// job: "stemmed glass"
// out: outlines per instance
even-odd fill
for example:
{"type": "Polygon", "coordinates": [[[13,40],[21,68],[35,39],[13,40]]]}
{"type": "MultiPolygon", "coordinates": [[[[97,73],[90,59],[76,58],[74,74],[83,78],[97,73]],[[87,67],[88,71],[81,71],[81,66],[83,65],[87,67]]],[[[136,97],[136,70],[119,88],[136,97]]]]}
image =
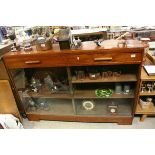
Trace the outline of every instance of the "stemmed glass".
{"type": "Polygon", "coordinates": [[[149,94],[152,90],[152,84],[151,83],[147,83],[148,92],[149,94]]]}
{"type": "Polygon", "coordinates": [[[144,93],[144,92],[146,88],[146,87],[145,83],[142,83],[141,90],[142,93],[144,93]]]}
{"type": "Polygon", "coordinates": [[[152,90],[155,91],[155,82],[152,82],[152,90]]]}

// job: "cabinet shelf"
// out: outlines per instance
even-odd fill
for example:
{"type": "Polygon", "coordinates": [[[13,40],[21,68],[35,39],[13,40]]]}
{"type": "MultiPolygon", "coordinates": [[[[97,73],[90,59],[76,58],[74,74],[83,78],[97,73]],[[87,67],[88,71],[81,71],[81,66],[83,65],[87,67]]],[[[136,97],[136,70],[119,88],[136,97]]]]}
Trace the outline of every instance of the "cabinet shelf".
{"type": "MultiPolygon", "coordinates": [[[[95,94],[95,90],[75,90],[74,93],[74,98],[80,99],[83,98],[92,98],[105,99],[103,98],[97,97],[95,94]]],[[[110,97],[107,98],[134,98],[134,93],[126,94],[117,94],[113,93],[110,97]]]]}
{"type": "Polygon", "coordinates": [[[108,82],[136,82],[137,80],[137,78],[135,74],[124,74],[118,77],[115,77],[101,78],[94,80],[89,79],[89,77],[84,78],[86,79],[81,80],[73,79],[72,77],[72,82],[73,84],[76,83],[74,84],[79,83],[93,83],[108,82]]]}
{"type": "Polygon", "coordinates": [[[155,114],[155,107],[153,103],[151,103],[150,107],[146,109],[142,109],[139,103],[138,102],[136,110],[136,114],[155,114]]]}
{"type": "Polygon", "coordinates": [[[155,76],[153,75],[152,77],[151,75],[149,76],[144,69],[143,67],[141,70],[141,80],[144,81],[155,81],[155,76]]]}
{"type": "Polygon", "coordinates": [[[54,93],[52,93],[48,91],[45,91],[41,93],[29,92],[26,94],[27,93],[23,93],[23,97],[25,97],[26,99],[26,97],[41,98],[51,98],[66,99],[71,99],[72,97],[71,93],[70,95],[69,92],[54,93]]]}
{"type": "Polygon", "coordinates": [[[144,93],[140,92],[140,96],[154,96],[155,95],[155,91],[151,91],[153,92],[148,93],[150,92],[142,92],[144,93]]]}

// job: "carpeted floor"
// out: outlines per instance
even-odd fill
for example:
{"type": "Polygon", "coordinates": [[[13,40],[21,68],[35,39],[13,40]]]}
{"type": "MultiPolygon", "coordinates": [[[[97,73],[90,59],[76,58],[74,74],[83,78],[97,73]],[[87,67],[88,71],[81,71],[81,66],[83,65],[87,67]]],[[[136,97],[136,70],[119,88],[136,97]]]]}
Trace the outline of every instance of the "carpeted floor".
{"type": "Polygon", "coordinates": [[[24,128],[29,129],[155,129],[155,117],[150,117],[146,118],[144,122],[140,122],[139,119],[139,117],[135,117],[132,125],[119,125],[115,123],[87,123],[75,122],[71,122],[53,121],[29,121],[26,119],[25,118],[23,122],[24,128]]]}

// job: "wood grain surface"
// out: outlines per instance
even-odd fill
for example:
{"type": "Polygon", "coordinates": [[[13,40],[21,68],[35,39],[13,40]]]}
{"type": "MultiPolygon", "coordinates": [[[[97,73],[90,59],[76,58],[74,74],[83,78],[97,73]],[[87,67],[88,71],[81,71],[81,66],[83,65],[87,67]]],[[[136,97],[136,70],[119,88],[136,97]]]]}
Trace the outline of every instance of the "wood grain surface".
{"type": "Polygon", "coordinates": [[[0,113],[3,114],[12,114],[21,119],[19,112],[17,108],[15,100],[11,89],[10,86],[9,82],[6,80],[0,80],[0,113]]]}

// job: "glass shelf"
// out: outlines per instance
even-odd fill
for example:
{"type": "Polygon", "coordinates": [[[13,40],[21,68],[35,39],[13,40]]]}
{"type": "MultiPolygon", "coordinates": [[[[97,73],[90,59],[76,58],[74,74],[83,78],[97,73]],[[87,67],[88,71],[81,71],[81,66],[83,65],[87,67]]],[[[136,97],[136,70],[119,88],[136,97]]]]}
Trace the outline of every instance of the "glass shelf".
{"type": "Polygon", "coordinates": [[[48,99],[47,104],[48,102],[49,108],[50,109],[46,110],[39,108],[35,110],[31,110],[28,106],[27,110],[28,115],[29,114],[33,114],[48,115],[75,115],[72,104],[71,100],[63,99],[48,99]]]}
{"type": "Polygon", "coordinates": [[[109,82],[136,82],[137,80],[137,79],[136,75],[132,74],[125,74],[118,77],[115,77],[101,78],[95,80],[89,79],[87,76],[86,78],[82,80],[78,80],[74,78],[72,78],[72,82],[73,84],[80,83],[94,83],[109,82]]]}
{"type": "MultiPolygon", "coordinates": [[[[83,98],[96,98],[105,99],[103,98],[97,97],[95,93],[95,90],[75,90],[74,93],[74,98],[78,98],[76,99],[80,98],[78,99],[83,98]]],[[[118,94],[114,93],[109,97],[107,98],[123,98],[121,99],[126,98],[134,98],[134,93],[132,92],[128,94],[118,94]]]]}
{"type": "Polygon", "coordinates": [[[57,93],[52,93],[49,91],[44,91],[40,93],[38,92],[39,93],[35,92],[30,92],[24,93],[23,91],[23,97],[25,98],[26,97],[41,98],[55,98],[56,100],[56,98],[60,99],[58,98],[63,99],[71,99],[72,97],[71,93],[70,95],[68,91],[61,92],[57,93]]]}
{"type": "Polygon", "coordinates": [[[90,100],[95,104],[94,109],[90,110],[85,110],[82,104],[84,100],[85,101],[90,99],[81,100],[83,99],[78,99],[76,100],[75,101],[76,111],[77,115],[94,116],[122,116],[122,117],[125,116],[131,116],[132,112],[132,106],[131,108],[133,101],[130,99],[121,99],[116,101],[116,100],[107,99],[101,100],[97,99],[93,100],[90,100]],[[110,113],[108,110],[108,103],[109,105],[112,101],[116,103],[117,103],[118,107],[118,112],[115,114],[110,113]]]}

